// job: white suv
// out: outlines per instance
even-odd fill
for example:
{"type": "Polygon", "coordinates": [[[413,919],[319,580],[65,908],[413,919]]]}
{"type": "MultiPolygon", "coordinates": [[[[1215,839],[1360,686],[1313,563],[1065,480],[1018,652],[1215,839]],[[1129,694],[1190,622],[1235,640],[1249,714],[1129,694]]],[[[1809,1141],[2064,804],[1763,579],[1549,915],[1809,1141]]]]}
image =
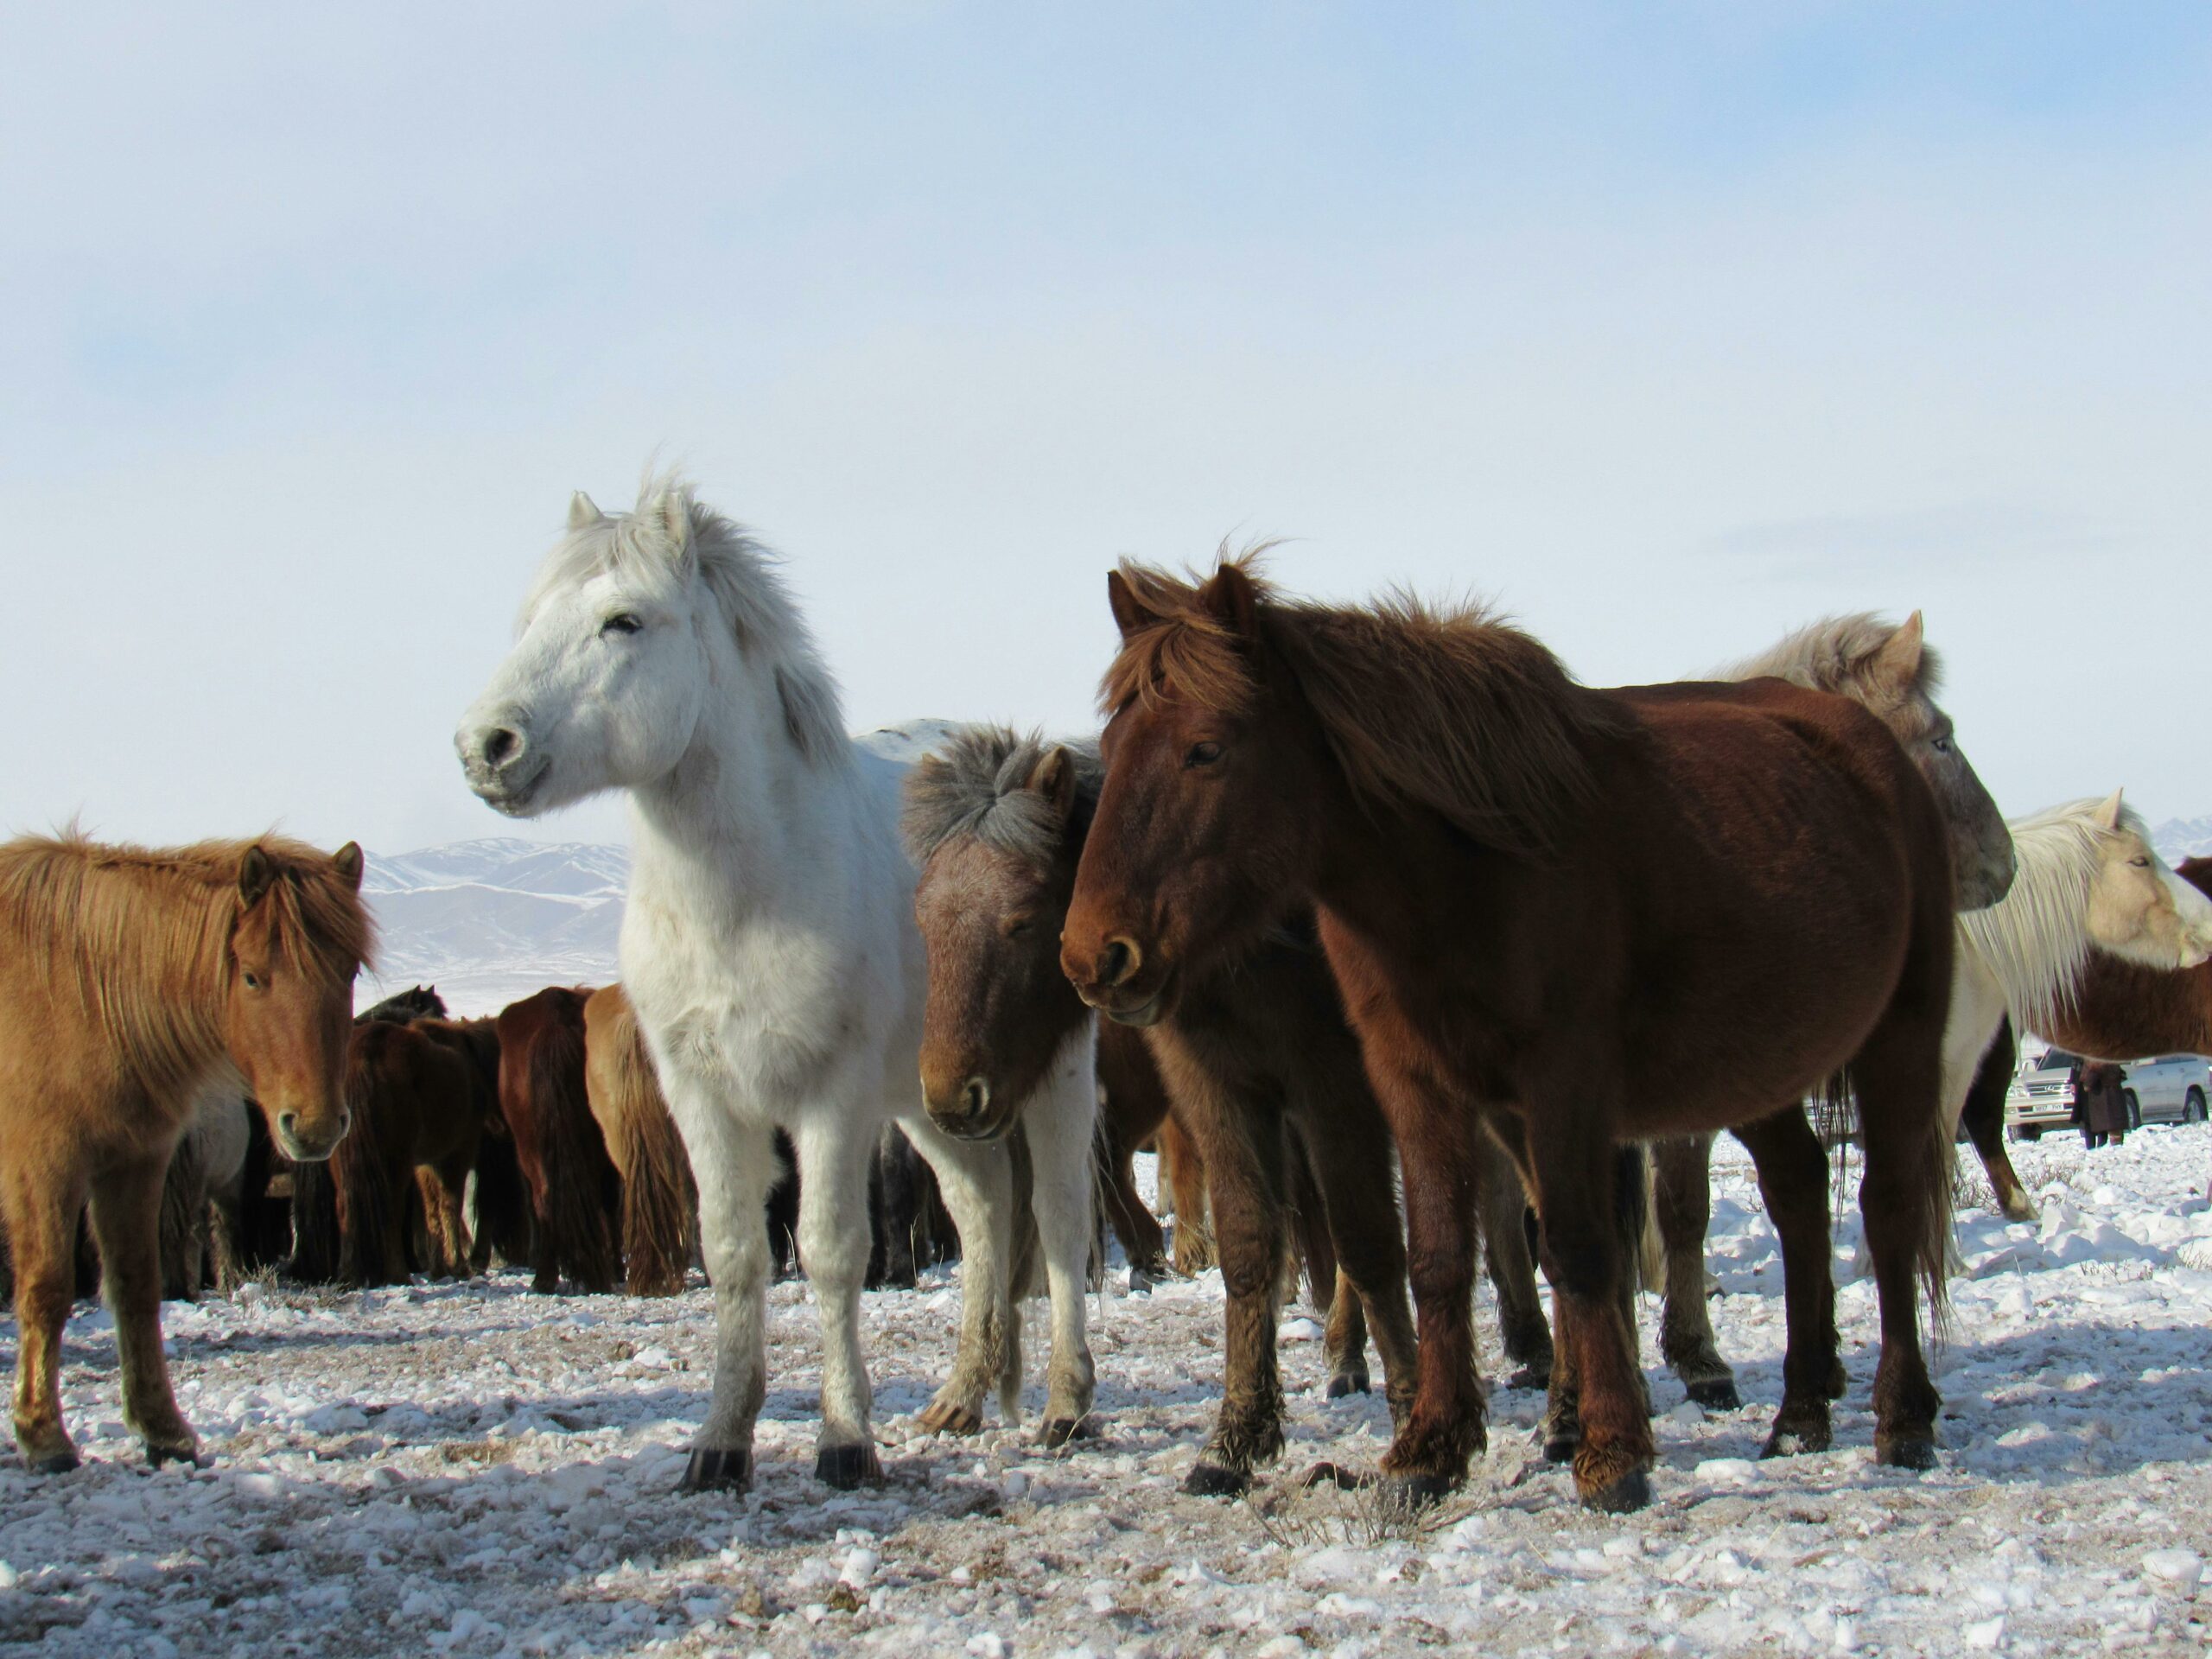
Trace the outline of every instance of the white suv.
{"type": "Polygon", "coordinates": [[[2194,1054],[2170,1054],[2129,1063],[2125,1069],[2126,1099],[2131,1125],[2137,1128],[2146,1122],[2198,1123],[2206,1120],[2208,1098],[2212,1098],[2212,1062],[2194,1054]]]}
{"type": "Polygon", "coordinates": [[[2065,1129],[2072,1121],[2071,1070],[2079,1062],[2074,1054],[2052,1047],[2037,1055],[2024,1059],[2008,1090],[2005,1112],[2011,1138],[2016,1141],[2037,1141],[2047,1129],[2065,1129]]]}

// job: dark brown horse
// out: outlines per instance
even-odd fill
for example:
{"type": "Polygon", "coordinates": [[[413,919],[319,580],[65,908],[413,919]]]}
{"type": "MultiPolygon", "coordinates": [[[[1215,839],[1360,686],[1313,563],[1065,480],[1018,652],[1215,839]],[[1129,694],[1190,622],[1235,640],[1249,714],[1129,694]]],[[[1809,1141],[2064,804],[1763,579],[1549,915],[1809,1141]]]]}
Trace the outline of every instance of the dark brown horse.
{"type": "Polygon", "coordinates": [[[617,1240],[621,1201],[619,1178],[590,1106],[587,1087],[585,1007],[590,989],[553,986],[506,1007],[496,1019],[500,1053],[499,1101],[529,1198],[533,1224],[533,1292],[557,1292],[564,1274],[588,1294],[613,1291],[621,1266],[617,1240]]]}
{"type": "MultiPolygon", "coordinates": [[[[1862,1201],[1883,1312],[1875,1451],[1883,1463],[1929,1466],[1938,1401],[1922,1353],[1914,1278],[1941,1299],[1949,1194],[1937,1094],[1954,940],[1948,832],[1927,786],[1880,721],[1847,700],[1772,681],[1595,690],[1577,685],[1538,642],[1475,609],[1434,613],[1403,598],[1369,609],[1285,601],[1238,561],[1199,586],[1126,564],[1109,582],[1123,645],[1106,679],[1105,783],[1066,923],[1063,963],[1087,1001],[1138,1024],[1173,1020],[1217,964],[1265,937],[1300,901],[1318,906],[1321,938],[1402,1157],[1421,1339],[1419,1391],[1383,1465],[1405,1497],[1430,1498],[1460,1482],[1484,1432],[1469,1316],[1484,1127],[1509,1147],[1534,1198],[1556,1308],[1554,1338],[1580,1376],[1582,1433],[1574,1473],[1585,1503],[1613,1510],[1648,1503],[1652,1441],[1624,1305],[1614,1148],[1621,1141],[1738,1127],[1766,1173],[1764,1125],[1847,1069],[1867,1142],[1862,1201]]],[[[1779,1213],[1791,1311],[1779,1434],[1826,1438],[1834,1339],[1818,1315],[1829,1246],[1815,1211],[1812,1228],[1779,1213]]]]}
{"type": "Polygon", "coordinates": [[[14,1250],[18,1346],[14,1426],[19,1448],[34,1470],[59,1472],[79,1461],[62,1421],[59,1392],[60,1338],[73,1299],[75,1219],[87,1200],[117,1337],[125,1418],[155,1461],[196,1459],[198,1443],[175,1403],[161,1344],[157,1220],[165,1173],[200,1096],[216,1078],[243,1078],[279,1145],[296,1160],[326,1159],[347,1130],[341,1083],[352,981],[371,950],[372,925],[359,898],[363,855],[350,843],[334,856],[277,836],[159,851],[100,844],[75,836],[20,839],[0,848],[0,1210],[14,1250]]]}
{"type": "Polygon", "coordinates": [[[1136,1186],[1133,1157],[1163,1131],[1171,1116],[1171,1101],[1141,1033],[1107,1022],[1096,1035],[1096,1065],[1100,1099],[1097,1157],[1101,1212],[1120,1242],[1134,1273],[1157,1274],[1166,1266],[1166,1239],[1160,1220],[1145,1204],[1136,1186]]]}
{"type": "MultiPolygon", "coordinates": [[[[1368,1387],[1363,1356],[1351,1343],[1351,1312],[1363,1302],[1384,1362],[1386,1392],[1397,1415],[1412,1397],[1414,1342],[1388,1132],[1361,1071],[1357,1049],[1310,925],[1280,927],[1192,986],[1173,1013],[1145,1033],[1179,1120],[1201,1143],[1209,1173],[1214,1228],[1228,1301],[1224,1397],[1214,1432],[1184,1484],[1197,1494],[1233,1494],[1282,1448],[1282,1401],[1275,1346],[1281,1268],[1293,1220],[1287,1149],[1294,1133],[1310,1149],[1336,1252],[1351,1287],[1332,1325],[1331,1395],[1368,1387]]],[[[1077,1037],[1091,1017],[1059,971],[1058,943],[1103,781],[1095,755],[994,728],[970,728],[918,766],[908,786],[907,841],[923,870],[915,902],[930,959],[930,1018],[921,1051],[925,1101],[941,1123],[1013,1097],[1077,1037]]]]}
{"type": "Polygon", "coordinates": [[[410,1212],[420,1204],[429,1250],[423,1267],[435,1275],[467,1276],[472,1248],[462,1211],[462,1195],[486,1134],[499,1134],[499,1040],[493,1021],[420,1019],[403,1023],[375,1019],[357,1024],[350,1039],[346,1099],[354,1119],[353,1130],[331,1160],[340,1240],[337,1281],[355,1287],[407,1282],[410,1212]]]}

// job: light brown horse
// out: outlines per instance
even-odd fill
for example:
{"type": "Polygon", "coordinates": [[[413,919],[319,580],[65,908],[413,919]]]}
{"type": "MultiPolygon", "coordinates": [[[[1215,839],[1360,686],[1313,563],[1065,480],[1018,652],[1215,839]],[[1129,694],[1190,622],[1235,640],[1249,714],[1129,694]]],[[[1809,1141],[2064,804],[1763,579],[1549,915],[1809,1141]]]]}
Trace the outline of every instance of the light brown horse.
{"type": "Polygon", "coordinates": [[[627,1289],[632,1295],[657,1297],[680,1294],[697,1243],[698,1195],[685,1149],[662,1093],[633,1013],[620,985],[611,985],[594,992],[585,1004],[586,1080],[590,1108],[621,1182],[621,1249],[627,1289]]]}
{"type": "MultiPolygon", "coordinates": [[[[1419,1389],[1382,1466],[1396,1493],[1418,1502],[1456,1486],[1485,1435],[1470,1318],[1483,1128],[1509,1147],[1534,1198],[1555,1302],[1554,1340],[1580,1378],[1582,1436],[1573,1470],[1585,1503],[1616,1510],[1647,1503],[1653,1442],[1624,1307],[1618,1142],[1733,1127],[1758,1151],[1765,1124],[1847,1070],[1858,1098],[1866,1147],[1862,1201],[1880,1300],[1884,1349],[1875,1388],[1877,1459],[1910,1468],[1931,1465],[1937,1404],[1916,1324],[1916,1274],[1933,1301],[1943,1295],[1948,1165],[1938,1098],[1954,940],[1948,832],[1927,785],[1881,721],[1847,700],[1773,681],[1596,690],[1578,686],[1540,643],[1477,609],[1433,612],[1403,598],[1366,608],[1282,601],[1239,560],[1200,585],[1127,564],[1109,582],[1123,646],[1107,675],[1106,779],[1067,918],[1062,962],[1087,1001],[1140,1025],[1168,1018],[1198,976],[1308,901],[1402,1156],[1420,1330],[1419,1389]]],[[[1817,1217],[1783,1235],[1790,1318],[1781,1426],[1827,1422],[1834,1338],[1817,1315],[1828,1243],[1817,1217]]]]}
{"type": "Polygon", "coordinates": [[[74,835],[22,839],[0,846],[0,1200],[15,1253],[19,1340],[14,1425],[19,1447],[34,1470],[60,1472],[79,1461],[61,1418],[58,1386],[60,1335],[73,1300],[74,1220],[87,1199],[116,1329],[125,1421],[145,1442],[150,1460],[197,1459],[197,1440],[175,1404],[161,1344],[156,1225],[165,1172],[200,1092],[215,1077],[238,1073],[288,1157],[325,1160],[347,1129],[341,1086],[353,978],[371,951],[372,925],[359,899],[363,855],[352,842],[333,855],[277,836],[161,850],[99,844],[74,835]]]}
{"type": "Polygon", "coordinates": [[[611,1293],[620,1267],[617,1234],[620,1205],[620,1179],[590,1107],[587,1089],[584,1007],[590,988],[551,987],[508,1006],[496,1017],[500,1050],[499,1101],[529,1199],[533,1224],[533,1292],[557,1292],[564,1272],[587,1294],[611,1293]]]}

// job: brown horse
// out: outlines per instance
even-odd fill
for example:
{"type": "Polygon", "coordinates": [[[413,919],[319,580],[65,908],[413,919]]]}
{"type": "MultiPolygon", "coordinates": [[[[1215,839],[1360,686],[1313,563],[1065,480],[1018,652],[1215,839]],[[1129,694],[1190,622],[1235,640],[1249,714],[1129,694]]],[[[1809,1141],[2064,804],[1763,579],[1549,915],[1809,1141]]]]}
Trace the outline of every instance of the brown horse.
{"type": "MultiPolygon", "coordinates": [[[[1266,934],[1301,899],[1318,906],[1321,937],[1403,1161],[1421,1342],[1419,1391],[1383,1465],[1405,1498],[1432,1498],[1459,1483],[1484,1433],[1469,1313],[1484,1126],[1511,1150],[1535,1201],[1556,1310],[1554,1339],[1580,1377],[1583,1434],[1573,1467],[1585,1503],[1613,1510],[1648,1503],[1652,1440],[1624,1306],[1616,1143],[1732,1126],[1759,1153],[1778,1115],[1802,1127],[1801,1097],[1848,1069],[1867,1142],[1863,1197],[1885,1337],[1875,1392],[1878,1459],[1913,1468],[1932,1465],[1937,1398],[1922,1354],[1914,1277],[1941,1299],[1949,1198],[1937,1094],[1954,940],[1948,832],[1927,786],[1880,721],[1847,700],[1773,681],[1598,690],[1578,686],[1539,643],[1475,608],[1435,613],[1402,598],[1370,609],[1283,601],[1238,560],[1200,586],[1127,564],[1109,582],[1123,645],[1107,677],[1106,779],[1068,917],[1062,960],[1087,1001],[1137,1024],[1171,1019],[1211,967],[1266,934]]],[[[1791,1297],[1780,1434],[1827,1434],[1834,1338],[1817,1315],[1827,1235],[1778,1216],[1791,1297]]]]}
{"type": "Polygon", "coordinates": [[[1166,1266],[1166,1239],[1159,1219],[1145,1204],[1136,1186],[1132,1157],[1163,1132],[1171,1116],[1171,1103],[1142,1034],[1108,1022],[1097,1032],[1096,1061],[1100,1103],[1097,1155],[1101,1212],[1122,1244],[1133,1272],[1155,1275],[1166,1266]]]}
{"type": "Polygon", "coordinates": [[[197,1459],[197,1440],[175,1403],[161,1344],[156,1225],[165,1173],[200,1092],[216,1077],[236,1073],[262,1108],[277,1144],[296,1160],[327,1159],[348,1127],[340,1089],[352,982],[371,950],[372,925],[358,896],[364,858],[351,842],[334,856],[278,836],[161,850],[96,844],[73,833],[59,838],[22,838],[0,848],[0,1204],[15,1252],[19,1342],[14,1425],[19,1447],[34,1470],[59,1472],[79,1461],[60,1414],[58,1344],[73,1300],[74,1221],[88,1198],[121,1363],[124,1419],[144,1440],[150,1460],[197,1459]]]}
{"type": "Polygon", "coordinates": [[[404,1023],[378,1019],[356,1025],[350,1039],[346,1088],[354,1127],[331,1160],[339,1231],[338,1281],[353,1287],[404,1283],[409,1279],[408,1240],[410,1205],[421,1202],[429,1249],[425,1268],[435,1274],[466,1276],[470,1268],[470,1242],[461,1211],[463,1192],[486,1135],[499,1132],[499,1038],[493,1021],[420,1019],[404,1023]]]}
{"type": "Polygon", "coordinates": [[[594,992],[585,1005],[587,1084],[590,1109],[621,1183],[621,1250],[628,1293],[640,1296],[668,1296],[680,1294],[697,1243],[698,1195],[686,1152],[661,1090],[633,1014],[620,985],[594,992]]]}
{"type": "Polygon", "coordinates": [[[500,1053],[499,1100],[529,1198],[533,1224],[533,1292],[557,1292],[564,1273],[588,1294],[611,1293],[621,1265],[616,1236],[620,1210],[620,1179],[591,1109],[587,1086],[585,1005],[592,992],[583,988],[551,987],[508,1006],[496,1017],[500,1053]]]}
{"type": "MultiPolygon", "coordinates": [[[[1294,1133],[1310,1148],[1335,1250],[1351,1288],[1332,1323],[1332,1395],[1368,1387],[1363,1357],[1351,1344],[1351,1313],[1363,1302],[1383,1358],[1387,1394],[1397,1415],[1412,1397],[1414,1341],[1388,1132],[1362,1074],[1357,1052],[1311,927],[1279,929],[1192,986],[1173,1015],[1145,1033],[1179,1119],[1201,1143],[1209,1173],[1215,1232],[1228,1300],[1225,1394],[1214,1433],[1184,1484],[1190,1492],[1223,1496],[1244,1490],[1255,1466],[1281,1452],[1282,1402],[1275,1347],[1280,1274],[1292,1221],[1287,1147],[1294,1133]]],[[[915,903],[930,963],[930,998],[922,1052],[925,1096],[933,1117],[949,1124],[1020,1093],[1092,1018],[1058,969],[1058,942],[1103,782],[1096,758],[1080,747],[1051,747],[1000,728],[969,728],[917,766],[908,785],[906,830],[921,872],[915,903]]]]}

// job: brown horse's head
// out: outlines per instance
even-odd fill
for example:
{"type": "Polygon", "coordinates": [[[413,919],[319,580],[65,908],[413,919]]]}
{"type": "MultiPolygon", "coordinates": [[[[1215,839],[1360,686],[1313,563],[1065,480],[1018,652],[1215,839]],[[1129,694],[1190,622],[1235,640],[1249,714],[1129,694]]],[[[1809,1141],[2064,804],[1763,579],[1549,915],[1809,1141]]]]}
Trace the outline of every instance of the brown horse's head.
{"type": "Polygon", "coordinates": [[[358,894],[365,864],[360,847],[350,842],[330,857],[258,842],[246,848],[239,863],[235,915],[230,934],[224,1022],[226,1047],[263,1110],[276,1148],[295,1161],[318,1161],[328,1157],[349,1127],[343,1086],[351,1027],[353,983],[368,950],[370,929],[358,894]]]}
{"type": "Polygon", "coordinates": [[[1097,763],[1088,753],[980,726],[961,732],[944,751],[921,760],[908,780],[904,823],[910,850],[921,868],[914,904],[928,961],[928,995],[919,1067],[925,1103],[931,1120],[949,1134],[983,1141],[1001,1136],[1089,1018],[1059,969],[1058,945],[1089,811],[1097,794],[1097,763]]]}
{"type": "Polygon", "coordinates": [[[1173,1008],[1183,976],[1253,944],[1308,892],[1321,845],[1316,826],[1332,791],[1342,793],[1317,723],[1291,700],[1269,691],[1260,610],[1262,590],[1242,563],[1225,563],[1204,584],[1188,585],[1130,566],[1109,575],[1109,596],[1123,643],[1103,692],[1111,715],[1100,745],[1108,773],[1081,861],[1062,939],[1060,965],[1083,999],[1126,1025],[1149,1026],[1173,1008]]]}

